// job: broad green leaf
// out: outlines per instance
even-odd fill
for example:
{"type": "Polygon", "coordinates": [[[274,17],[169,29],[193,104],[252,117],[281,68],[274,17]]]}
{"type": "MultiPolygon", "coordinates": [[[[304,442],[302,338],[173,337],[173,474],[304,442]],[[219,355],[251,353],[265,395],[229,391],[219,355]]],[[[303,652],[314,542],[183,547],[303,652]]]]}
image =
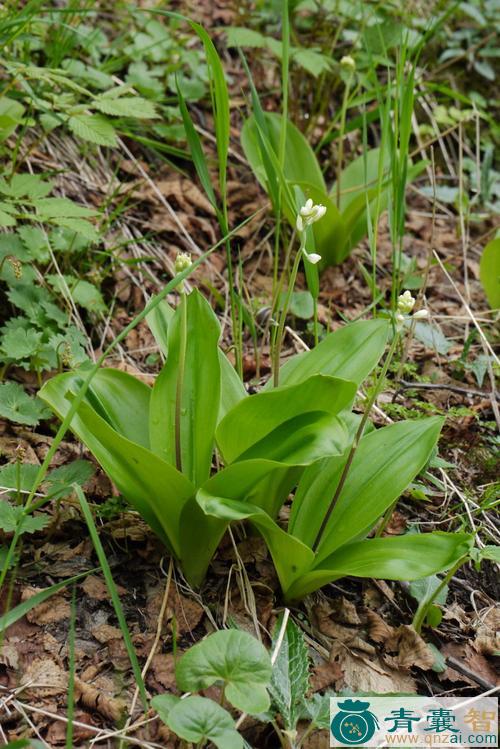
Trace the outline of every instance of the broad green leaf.
{"type": "Polygon", "coordinates": [[[266,711],[270,703],[267,688],[270,681],[272,668],[269,654],[262,644],[254,637],[247,632],[230,629],[213,633],[189,649],[180,659],[176,667],[176,681],[179,688],[184,691],[200,691],[218,683],[224,687],[225,696],[232,705],[242,711],[252,714],[257,714],[266,711]]]}
{"type": "Polygon", "coordinates": [[[165,717],[165,723],[177,736],[186,741],[193,743],[197,746],[204,746],[207,741],[211,742],[219,749],[243,749],[243,739],[236,729],[234,721],[229,713],[214,701],[200,696],[190,696],[179,701],[169,709],[165,717]]]}
{"type": "MultiPolygon", "coordinates": [[[[290,183],[300,183],[304,182],[325,193],[326,188],[323,176],[314,152],[303,135],[290,120],[287,124],[286,139],[286,149],[284,167],[284,176],[290,183]]],[[[241,144],[246,157],[255,175],[263,187],[266,189],[266,173],[259,144],[257,124],[253,116],[245,121],[241,134],[241,144]]],[[[281,115],[276,113],[264,113],[267,130],[267,134],[274,153],[278,155],[280,138],[281,120],[281,115]]]]}
{"type": "Polygon", "coordinates": [[[67,123],[71,132],[78,137],[97,145],[113,147],[117,146],[117,139],[114,127],[106,118],[101,115],[93,114],[78,114],[70,117],[67,123]]]}
{"type": "MultiPolygon", "coordinates": [[[[249,450],[265,439],[272,440],[272,433],[280,428],[279,437],[283,438],[286,428],[285,424],[298,416],[302,421],[296,426],[307,428],[307,419],[309,415],[309,425],[318,417],[318,412],[322,412],[321,417],[327,414],[334,416],[350,403],[355,393],[355,385],[348,381],[316,374],[302,384],[276,388],[271,391],[263,392],[241,401],[226,415],[217,428],[216,436],[217,442],[226,462],[230,463],[243,456],[252,457],[268,457],[263,454],[249,454],[249,450]]],[[[271,446],[268,441],[265,446],[271,446]]]]}
{"type": "Polygon", "coordinates": [[[98,231],[89,221],[79,218],[55,217],[50,220],[54,225],[68,229],[91,241],[94,241],[98,239],[100,235],[98,231]]]}
{"type": "MultiPolygon", "coordinates": [[[[236,371],[221,349],[218,349],[220,365],[221,388],[218,421],[222,419],[228,411],[247,395],[245,388],[236,371]]],[[[167,357],[168,347],[168,328],[175,311],[167,302],[161,302],[147,317],[147,322],[160,349],[165,357],[167,357]]]]}
{"type": "MultiPolygon", "coordinates": [[[[86,402],[115,430],[127,439],[149,449],[149,436],[148,419],[151,389],[137,378],[119,370],[110,368],[104,368],[99,370],[93,378],[85,397],[86,402]]],[[[83,382],[84,370],[81,374],[77,372],[58,375],[47,382],[40,391],[40,398],[48,403],[59,416],[66,414],[70,406],[67,396],[71,391],[75,393],[83,382]]]]}
{"type": "Polygon", "coordinates": [[[348,432],[342,419],[334,417],[326,412],[314,411],[298,415],[281,424],[258,442],[254,444],[238,457],[238,461],[245,462],[260,458],[266,458],[293,466],[306,465],[322,457],[342,454],[348,444],[348,432]]]}
{"type": "Polygon", "coordinates": [[[224,31],[227,37],[227,47],[246,47],[261,48],[266,46],[266,37],[257,31],[246,27],[226,27],[224,31]]]}
{"type": "MultiPolygon", "coordinates": [[[[367,189],[374,188],[377,183],[379,171],[380,148],[372,149],[355,159],[343,170],[340,176],[340,202],[339,207],[342,214],[351,203],[361,196],[363,199],[367,189]]],[[[386,173],[389,165],[389,153],[386,149],[384,160],[384,170],[386,173]]],[[[334,183],[330,191],[330,196],[336,196],[337,192],[337,184],[334,183]]]]}
{"type": "Polygon", "coordinates": [[[300,717],[302,720],[306,720],[313,726],[323,730],[328,730],[330,726],[330,698],[337,696],[332,692],[327,692],[324,694],[314,693],[312,696],[304,700],[303,707],[303,711],[300,717]]]}
{"type": "Polygon", "coordinates": [[[197,493],[197,499],[207,500],[211,497],[216,497],[248,502],[264,510],[271,516],[276,514],[300,474],[300,469],[296,470],[287,464],[267,459],[255,459],[235,462],[217,473],[206,482],[197,493]],[[279,506],[275,503],[274,491],[278,492],[279,506]]]}
{"type": "MultiPolygon", "coordinates": [[[[145,318],[156,342],[165,358],[167,357],[168,351],[168,329],[173,317],[175,313],[175,309],[164,300],[158,304],[145,318]]],[[[151,302],[156,298],[153,296],[151,302]]]]}
{"type": "MultiPolygon", "coordinates": [[[[84,400],[72,420],[71,428],[86,445],[119,489],[168,547],[172,549],[175,555],[179,558],[180,517],[183,506],[194,494],[195,489],[191,482],[173,467],[148,450],[121,435],[84,400]]],[[[45,385],[41,392],[42,397],[60,417],[64,418],[70,407],[70,401],[64,396],[67,392],[65,383],[61,388],[56,381],[60,378],[55,378],[45,385]]]]}
{"type": "Polygon", "coordinates": [[[480,263],[480,279],[484,289],[491,310],[500,308],[500,237],[489,242],[485,247],[482,253],[480,263]]]}
{"type": "MultiPolygon", "coordinates": [[[[287,623],[284,637],[275,662],[273,666],[270,690],[273,705],[280,714],[284,724],[285,730],[294,731],[303,710],[303,703],[305,696],[309,689],[309,660],[307,647],[302,632],[290,617],[287,623]]],[[[276,643],[280,630],[281,618],[276,622],[273,638],[273,649],[276,643]]]]}
{"type": "Polygon", "coordinates": [[[288,599],[300,598],[334,580],[344,576],[402,580],[413,580],[447,570],[455,564],[469,552],[473,544],[473,538],[470,534],[433,532],[384,538],[370,539],[345,545],[317,564],[309,573],[304,575],[285,592],[288,599]]]}
{"type": "MultiPolygon", "coordinates": [[[[330,334],[313,349],[290,358],[280,370],[280,386],[300,384],[313,375],[320,374],[338,377],[360,385],[376,365],[384,352],[390,327],[389,320],[367,320],[349,324],[330,334]]],[[[270,380],[263,389],[268,392],[273,386],[270,380]]]]}
{"type": "Polygon", "coordinates": [[[151,705],[156,711],[163,722],[166,723],[168,715],[174,706],[180,701],[180,697],[172,694],[162,694],[156,696],[151,699],[151,705]]]}
{"type": "Polygon", "coordinates": [[[196,499],[206,514],[230,521],[236,521],[249,520],[259,531],[265,540],[270,552],[283,590],[287,590],[297,578],[306,573],[312,568],[315,556],[313,552],[297,538],[283,530],[265,511],[258,507],[247,503],[210,496],[203,496],[200,491],[196,499]]]}
{"type": "Polygon", "coordinates": [[[48,412],[39,399],[30,397],[18,383],[12,382],[0,383],[0,416],[16,423],[25,424],[32,426],[36,426],[42,418],[48,418],[48,412]]]}
{"type": "Polygon", "coordinates": [[[243,383],[237,373],[234,367],[230,362],[224,353],[219,347],[219,354],[221,381],[221,389],[220,404],[218,418],[218,424],[225,415],[241,401],[247,397],[247,392],[243,383]]]}
{"type": "MultiPolygon", "coordinates": [[[[317,551],[318,562],[331,555],[334,550],[366,534],[385,511],[401,494],[424,466],[436,444],[443,421],[441,417],[432,417],[413,421],[404,421],[373,431],[362,438],[356,452],[342,490],[328,522],[317,551]]],[[[344,456],[324,459],[320,464],[314,464],[307,468],[302,477],[293,503],[289,531],[312,547],[335,491],[347,458],[347,452],[344,456]]]]}
{"type": "MultiPolygon", "coordinates": [[[[184,373],[181,394],[181,419],[180,426],[182,471],[199,487],[208,477],[210,472],[220,397],[220,365],[218,347],[220,332],[219,324],[209,304],[198,291],[194,291],[183,299],[187,306],[187,329],[184,373]]],[[[175,417],[180,355],[182,342],[182,309],[180,304],[168,327],[168,351],[167,360],[155,383],[151,396],[150,417],[150,429],[151,449],[164,460],[172,465],[176,465],[175,428],[175,417]]]]}

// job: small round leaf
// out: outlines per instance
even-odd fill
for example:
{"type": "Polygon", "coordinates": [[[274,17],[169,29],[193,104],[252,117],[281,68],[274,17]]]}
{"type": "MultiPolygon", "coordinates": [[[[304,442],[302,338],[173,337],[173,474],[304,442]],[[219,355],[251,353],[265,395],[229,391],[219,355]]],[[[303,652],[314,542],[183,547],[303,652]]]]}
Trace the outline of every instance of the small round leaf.
{"type": "Polygon", "coordinates": [[[176,669],[177,686],[184,691],[198,691],[206,688],[217,682],[223,682],[225,689],[225,695],[229,702],[237,708],[252,715],[266,711],[269,706],[269,696],[266,688],[270,681],[272,667],[269,654],[261,643],[248,633],[235,630],[224,630],[212,634],[203,641],[193,646],[180,660],[176,669]]]}
{"type": "Polygon", "coordinates": [[[212,700],[197,696],[191,696],[177,702],[172,708],[168,710],[164,722],[177,736],[186,741],[198,744],[199,742],[210,741],[219,749],[243,749],[243,739],[236,729],[234,721],[227,711],[212,700]]]}

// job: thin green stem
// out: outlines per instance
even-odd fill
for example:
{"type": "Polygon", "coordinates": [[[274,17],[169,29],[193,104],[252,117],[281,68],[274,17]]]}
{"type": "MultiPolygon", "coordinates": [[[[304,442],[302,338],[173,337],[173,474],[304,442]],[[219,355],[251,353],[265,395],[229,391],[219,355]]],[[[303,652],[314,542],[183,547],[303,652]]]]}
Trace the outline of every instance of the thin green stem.
{"type": "Polygon", "coordinates": [[[353,77],[353,73],[351,72],[347,80],[344,91],[342,103],[338,150],[336,176],[337,176],[336,185],[336,200],[337,208],[340,208],[341,186],[341,176],[343,163],[344,149],[344,143],[346,120],[346,115],[350,89],[353,77]]]}
{"type": "Polygon", "coordinates": [[[297,276],[298,270],[305,246],[306,237],[306,233],[302,231],[300,246],[295,258],[290,277],[287,291],[283,306],[281,311],[274,343],[273,358],[273,378],[274,386],[277,387],[279,383],[280,355],[283,336],[287,315],[291,299],[297,276]]]}
{"type": "Polygon", "coordinates": [[[316,552],[326,529],[330,518],[342,491],[363,433],[372,408],[382,388],[399,340],[399,333],[395,332],[389,351],[387,355],[381,372],[370,397],[366,405],[362,418],[355,436],[338,484],[327,511],[324,516],[312,548],[313,551],[316,552]]]}
{"type": "Polygon", "coordinates": [[[178,368],[176,388],[175,419],[175,445],[176,467],[179,472],[182,472],[181,424],[182,402],[182,395],[184,379],[186,355],[187,339],[187,300],[185,291],[183,289],[180,293],[181,318],[180,323],[180,346],[178,368]]]}

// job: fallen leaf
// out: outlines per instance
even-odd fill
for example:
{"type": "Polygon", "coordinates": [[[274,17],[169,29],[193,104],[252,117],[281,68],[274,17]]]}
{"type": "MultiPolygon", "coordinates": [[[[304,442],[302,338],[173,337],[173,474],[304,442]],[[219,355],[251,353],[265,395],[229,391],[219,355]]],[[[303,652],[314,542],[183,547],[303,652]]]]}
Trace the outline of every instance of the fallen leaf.
{"type": "Polygon", "coordinates": [[[367,657],[361,654],[355,654],[341,643],[336,643],[332,650],[331,656],[334,662],[338,664],[343,674],[342,678],[336,681],[334,690],[349,689],[355,692],[372,692],[376,693],[397,692],[407,692],[412,693],[416,691],[416,685],[412,677],[406,672],[385,667],[378,656],[367,657]]]}
{"type": "Polygon", "coordinates": [[[31,697],[38,697],[53,696],[63,694],[67,691],[68,679],[67,673],[58,665],[53,660],[46,658],[37,658],[30,663],[24,671],[21,678],[21,684],[26,684],[25,693],[31,697]]]}
{"type": "MultiPolygon", "coordinates": [[[[69,602],[61,595],[54,595],[44,602],[31,609],[26,615],[29,622],[40,625],[51,624],[66,619],[70,617],[71,609],[69,602]]],[[[29,587],[23,590],[21,596],[22,601],[26,601],[42,590],[41,588],[29,587]]]]}
{"type": "Polygon", "coordinates": [[[474,642],[474,646],[477,651],[485,655],[492,655],[500,653],[500,607],[490,607],[479,612],[478,617],[477,633],[474,642]]]}

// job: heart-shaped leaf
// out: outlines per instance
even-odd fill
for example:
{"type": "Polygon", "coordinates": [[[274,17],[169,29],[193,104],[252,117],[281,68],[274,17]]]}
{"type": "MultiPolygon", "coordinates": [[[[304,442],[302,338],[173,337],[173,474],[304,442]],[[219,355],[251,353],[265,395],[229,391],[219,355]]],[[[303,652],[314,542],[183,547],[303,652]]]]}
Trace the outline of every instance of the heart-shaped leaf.
{"type": "Polygon", "coordinates": [[[211,742],[219,749],[243,749],[243,739],[236,729],[234,720],[226,710],[212,700],[198,696],[191,696],[181,700],[170,695],[163,695],[153,698],[151,703],[163,721],[177,736],[186,741],[201,746],[207,741],[211,742]]]}
{"type": "Polygon", "coordinates": [[[222,630],[212,634],[186,652],[179,661],[176,670],[176,678],[179,688],[185,691],[198,691],[206,688],[215,683],[223,684],[225,696],[232,705],[245,712],[252,714],[264,712],[269,706],[270,702],[267,687],[270,681],[272,668],[269,654],[262,644],[248,633],[236,630],[222,630]]]}

